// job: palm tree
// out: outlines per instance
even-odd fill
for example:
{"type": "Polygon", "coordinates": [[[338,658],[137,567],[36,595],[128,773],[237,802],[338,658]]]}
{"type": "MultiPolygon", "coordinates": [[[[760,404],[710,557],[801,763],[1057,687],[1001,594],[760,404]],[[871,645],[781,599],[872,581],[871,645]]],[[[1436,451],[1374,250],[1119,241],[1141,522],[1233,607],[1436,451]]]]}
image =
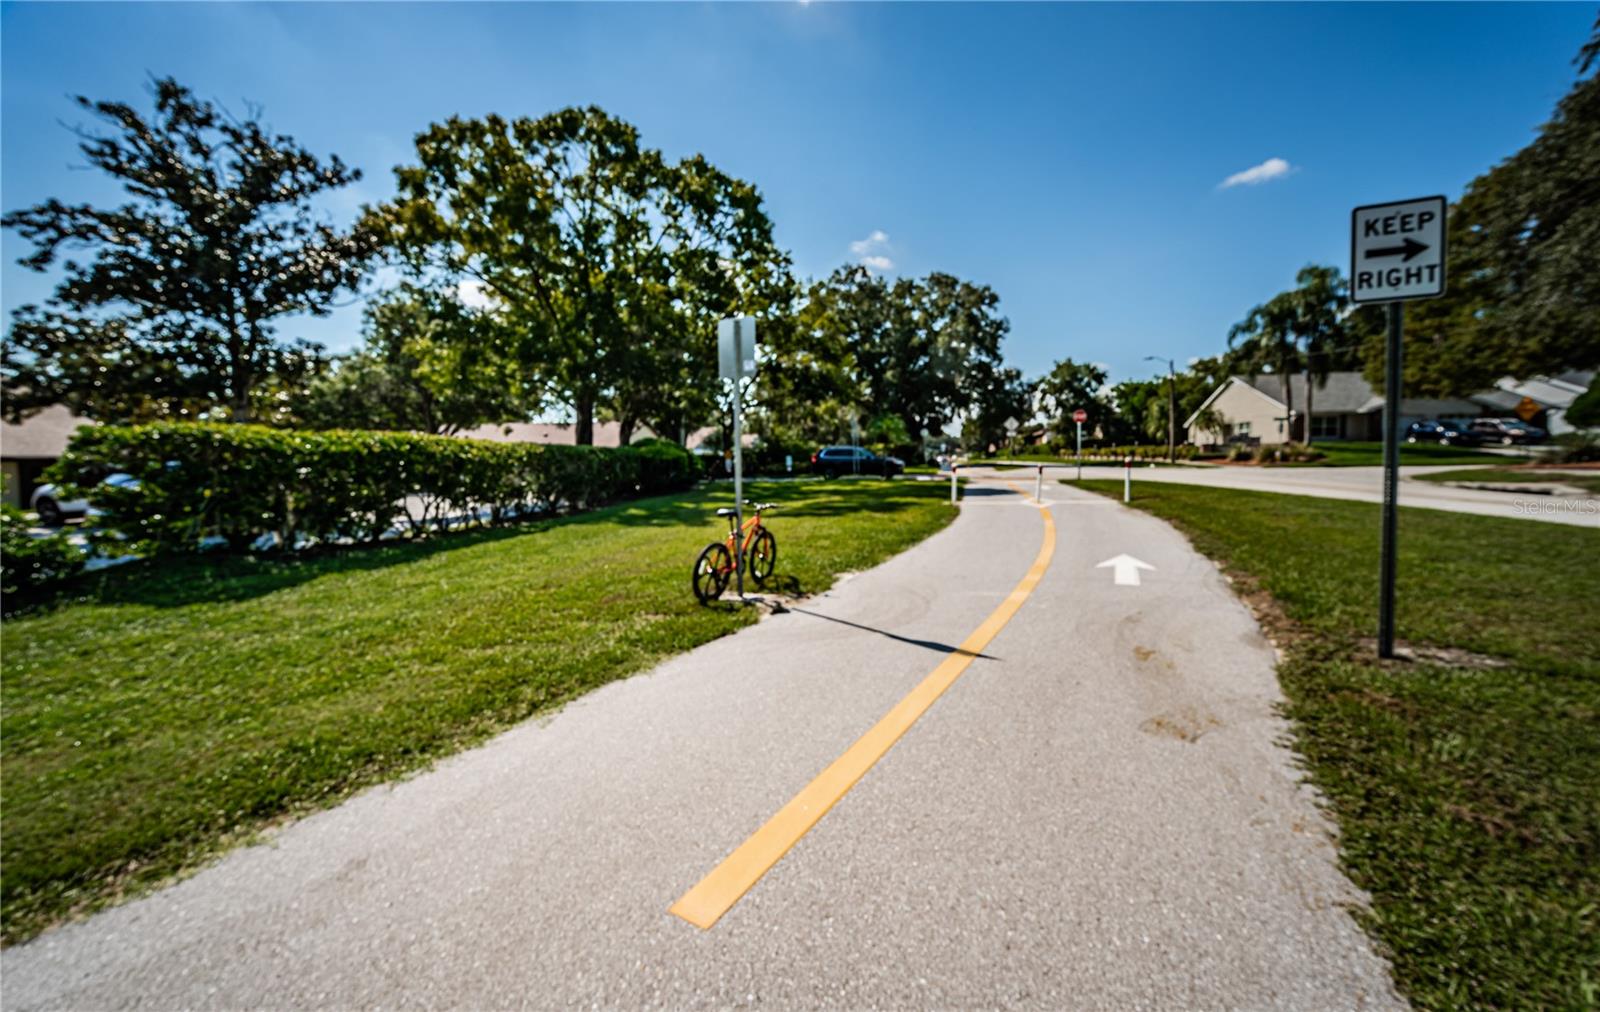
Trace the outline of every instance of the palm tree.
{"type": "Polygon", "coordinates": [[[1305,441],[1308,446],[1313,442],[1312,429],[1314,387],[1325,385],[1332,370],[1332,354],[1344,347],[1346,336],[1343,319],[1348,304],[1346,284],[1337,267],[1309,265],[1299,272],[1296,279],[1298,287],[1290,294],[1296,304],[1297,316],[1293,329],[1305,343],[1306,419],[1305,441]]]}
{"type": "Polygon", "coordinates": [[[1285,292],[1251,310],[1247,317],[1231,328],[1228,337],[1230,347],[1241,342],[1254,366],[1269,366],[1280,377],[1287,414],[1287,440],[1293,441],[1294,409],[1291,382],[1291,377],[1299,365],[1300,357],[1296,332],[1300,317],[1300,309],[1294,292],[1285,292]]]}

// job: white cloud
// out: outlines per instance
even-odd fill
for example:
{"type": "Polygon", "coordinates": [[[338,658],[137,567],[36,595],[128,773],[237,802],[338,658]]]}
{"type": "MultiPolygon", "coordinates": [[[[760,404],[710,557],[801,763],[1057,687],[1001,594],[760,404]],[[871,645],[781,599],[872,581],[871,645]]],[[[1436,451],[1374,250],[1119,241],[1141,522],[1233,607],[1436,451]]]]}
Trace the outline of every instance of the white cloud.
{"type": "Polygon", "coordinates": [[[1219,184],[1218,189],[1224,189],[1239,185],[1255,185],[1285,176],[1298,170],[1286,160],[1278,157],[1272,157],[1260,164],[1229,176],[1219,184]]]}
{"type": "Polygon", "coordinates": [[[850,243],[851,252],[858,256],[863,256],[878,248],[886,247],[888,242],[888,235],[881,230],[875,230],[865,239],[850,243]]]}
{"type": "Polygon", "coordinates": [[[888,234],[881,230],[874,230],[865,239],[854,241],[850,244],[851,253],[856,257],[859,264],[872,270],[885,271],[893,269],[894,263],[889,254],[891,250],[888,234]]]}

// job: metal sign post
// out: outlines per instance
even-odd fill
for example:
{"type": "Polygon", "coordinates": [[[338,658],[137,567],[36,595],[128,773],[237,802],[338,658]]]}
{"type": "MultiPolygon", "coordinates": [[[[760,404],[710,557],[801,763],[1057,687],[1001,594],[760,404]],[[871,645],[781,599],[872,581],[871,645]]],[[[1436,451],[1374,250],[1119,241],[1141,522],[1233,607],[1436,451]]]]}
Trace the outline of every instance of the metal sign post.
{"type": "Polygon", "coordinates": [[[1394,658],[1399,446],[1399,419],[1402,397],[1404,301],[1439,297],[1445,292],[1447,200],[1441,196],[1358,207],[1352,211],[1350,293],[1351,303],[1387,303],[1387,318],[1384,417],[1384,496],[1381,524],[1381,544],[1378,654],[1381,659],[1394,658]]]}
{"type": "Polygon", "coordinates": [[[1083,424],[1087,419],[1087,413],[1083,408],[1075,409],[1073,414],[1076,430],[1076,458],[1077,473],[1076,480],[1081,482],[1082,452],[1082,444],[1083,424]]]}
{"type": "Polygon", "coordinates": [[[1380,658],[1388,659],[1394,657],[1394,622],[1397,534],[1397,502],[1399,474],[1399,410],[1402,389],[1403,345],[1403,302],[1394,301],[1387,304],[1385,399],[1383,422],[1384,444],[1383,504],[1381,525],[1381,557],[1378,652],[1380,658]]]}
{"type": "Polygon", "coordinates": [[[722,377],[731,379],[733,384],[732,405],[735,510],[735,567],[737,595],[744,600],[743,575],[745,565],[741,544],[743,531],[742,514],[742,391],[744,378],[755,376],[755,350],[756,336],[755,319],[747,317],[720,320],[718,328],[719,364],[722,377]]]}
{"type": "Polygon", "coordinates": [[[859,415],[853,413],[851,421],[851,445],[852,475],[859,475],[860,461],[859,455],[856,451],[861,445],[859,421],[859,415]]]}

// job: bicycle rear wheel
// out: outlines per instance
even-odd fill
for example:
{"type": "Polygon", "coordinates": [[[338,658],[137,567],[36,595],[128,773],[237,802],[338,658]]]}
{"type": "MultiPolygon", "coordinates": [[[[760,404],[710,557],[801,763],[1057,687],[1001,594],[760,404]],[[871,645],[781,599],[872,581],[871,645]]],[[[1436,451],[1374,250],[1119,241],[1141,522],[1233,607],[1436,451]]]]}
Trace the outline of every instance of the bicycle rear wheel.
{"type": "Polygon", "coordinates": [[[732,568],[731,553],[723,543],[711,543],[704,548],[696,561],[692,576],[692,587],[698,601],[704,605],[720,596],[727,584],[732,568]]]}
{"type": "Polygon", "coordinates": [[[776,537],[764,527],[757,535],[750,548],[750,573],[757,584],[763,584],[773,573],[777,556],[776,537]]]}

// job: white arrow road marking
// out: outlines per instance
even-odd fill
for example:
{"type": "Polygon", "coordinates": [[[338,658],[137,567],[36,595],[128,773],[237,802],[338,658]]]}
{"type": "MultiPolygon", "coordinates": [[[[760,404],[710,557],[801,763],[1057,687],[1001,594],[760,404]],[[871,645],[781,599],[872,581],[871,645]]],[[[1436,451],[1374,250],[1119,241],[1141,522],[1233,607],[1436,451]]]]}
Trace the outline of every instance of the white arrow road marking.
{"type": "Polygon", "coordinates": [[[1122,554],[1098,564],[1095,568],[1114,567],[1114,584],[1121,585],[1137,586],[1141,585],[1139,570],[1154,570],[1153,566],[1126,554],[1122,554]]]}

